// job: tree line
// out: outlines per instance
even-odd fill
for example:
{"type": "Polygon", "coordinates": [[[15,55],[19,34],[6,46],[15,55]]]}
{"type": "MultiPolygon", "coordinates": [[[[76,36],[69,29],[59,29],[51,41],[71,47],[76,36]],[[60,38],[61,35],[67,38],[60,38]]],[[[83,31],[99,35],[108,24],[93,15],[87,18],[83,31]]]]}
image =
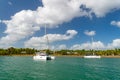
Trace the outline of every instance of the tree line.
{"type": "Polygon", "coordinates": [[[47,51],[45,52],[51,55],[75,55],[79,56],[90,55],[94,53],[95,55],[108,56],[120,56],[120,49],[116,49],[106,50],[84,50],[86,49],[78,50],[66,50],[68,49],[60,50],[55,50],[57,51],[49,50],[39,50],[32,48],[19,48],[9,47],[11,48],[3,49],[1,47],[0,51],[0,55],[33,55],[37,52],[42,51],[47,51]]]}
{"type": "Polygon", "coordinates": [[[92,55],[94,52],[95,55],[106,56],[120,56],[120,49],[116,49],[106,50],[87,50],[83,49],[81,50],[64,50],[56,51],[56,54],[67,55],[76,55],[81,56],[88,55],[92,55]]]}
{"type": "Polygon", "coordinates": [[[17,48],[11,47],[7,49],[0,49],[0,55],[29,55],[36,54],[34,53],[38,51],[37,50],[33,48],[34,49],[28,48],[17,48]]]}

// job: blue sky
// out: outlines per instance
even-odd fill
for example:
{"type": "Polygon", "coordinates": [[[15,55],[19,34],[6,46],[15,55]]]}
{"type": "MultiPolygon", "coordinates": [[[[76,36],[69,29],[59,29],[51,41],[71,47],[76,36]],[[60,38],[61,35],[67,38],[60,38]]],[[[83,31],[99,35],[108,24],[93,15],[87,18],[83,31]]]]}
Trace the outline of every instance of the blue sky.
{"type": "Polygon", "coordinates": [[[46,43],[46,39],[45,37],[47,36],[49,41],[49,48],[52,49],[109,49],[120,48],[120,1],[118,0],[111,1],[107,0],[89,0],[91,1],[83,0],[0,0],[0,48],[16,47],[21,48],[27,47],[30,48],[42,49],[46,49],[48,46],[46,43]],[[47,34],[45,35],[44,29],[46,25],[47,30],[47,34]],[[91,38],[94,38],[93,42],[91,42],[91,38]]]}

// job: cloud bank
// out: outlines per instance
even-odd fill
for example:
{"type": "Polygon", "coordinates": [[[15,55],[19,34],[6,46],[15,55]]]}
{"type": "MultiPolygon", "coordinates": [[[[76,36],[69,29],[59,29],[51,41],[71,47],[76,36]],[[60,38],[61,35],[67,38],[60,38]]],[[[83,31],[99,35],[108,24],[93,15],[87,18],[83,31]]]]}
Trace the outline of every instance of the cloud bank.
{"type": "Polygon", "coordinates": [[[76,50],[78,50],[81,49],[79,50],[84,49],[88,50],[93,49],[98,50],[106,48],[105,47],[105,46],[101,41],[97,41],[92,43],[89,42],[80,44],[76,44],[71,47],[71,49],[76,50]]]}
{"type": "MultiPolygon", "coordinates": [[[[93,13],[96,17],[103,17],[108,13],[118,9],[120,9],[120,0],[108,1],[110,0],[89,0],[91,1],[85,0],[42,0],[42,2],[43,6],[39,6],[36,10],[23,10],[18,12],[12,16],[10,20],[2,20],[2,21],[6,26],[7,27],[5,31],[3,32],[7,35],[0,38],[0,44],[3,45],[9,45],[14,44],[20,40],[25,39],[27,37],[32,36],[35,32],[40,30],[40,28],[44,25],[51,25],[46,27],[49,28],[55,28],[56,25],[63,24],[63,23],[71,21],[73,18],[78,17],[84,17],[82,16],[92,17],[93,13]]],[[[90,33],[90,36],[94,34],[94,32],[92,33],[93,32],[89,33],[88,32],[88,36],[90,33]]],[[[34,38],[36,37],[34,37],[30,39],[30,41],[34,38]]],[[[50,35],[49,33],[48,37],[50,35]]],[[[55,33],[54,35],[56,35],[55,33]]]]}
{"type": "Polygon", "coordinates": [[[29,40],[25,42],[25,47],[37,48],[42,49],[46,49],[48,44],[47,43],[46,39],[47,41],[47,37],[50,44],[51,43],[58,41],[68,40],[74,37],[77,33],[77,31],[73,30],[69,30],[64,34],[48,34],[41,37],[33,37],[29,40]]]}
{"type": "Polygon", "coordinates": [[[120,9],[120,1],[118,0],[111,1],[107,0],[89,0],[91,1],[85,0],[80,0],[81,3],[82,1],[83,6],[84,4],[86,8],[90,9],[90,12],[94,14],[98,17],[103,17],[108,13],[113,11],[116,10],[120,9]]]}

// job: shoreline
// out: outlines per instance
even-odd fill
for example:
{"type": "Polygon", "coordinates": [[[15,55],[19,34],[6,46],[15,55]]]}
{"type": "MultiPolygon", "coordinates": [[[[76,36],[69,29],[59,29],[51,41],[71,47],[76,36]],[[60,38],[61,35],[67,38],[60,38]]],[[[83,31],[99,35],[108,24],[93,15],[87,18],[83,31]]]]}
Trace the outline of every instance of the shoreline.
{"type": "Polygon", "coordinates": [[[120,56],[101,56],[101,58],[120,58],[120,56]]]}
{"type": "MultiPolygon", "coordinates": [[[[70,55],[60,55],[55,57],[78,57],[83,58],[83,56],[70,55]]],[[[101,58],[120,58],[120,56],[101,56],[101,58]]]]}
{"type": "MultiPolygon", "coordinates": [[[[78,57],[83,58],[83,56],[77,55],[53,55],[51,56],[60,57],[78,57]]],[[[0,55],[1,56],[34,56],[34,54],[21,54],[23,55],[19,54],[15,54],[11,55],[0,55]]],[[[120,58],[120,56],[118,55],[114,56],[101,56],[101,58],[120,58]]]]}

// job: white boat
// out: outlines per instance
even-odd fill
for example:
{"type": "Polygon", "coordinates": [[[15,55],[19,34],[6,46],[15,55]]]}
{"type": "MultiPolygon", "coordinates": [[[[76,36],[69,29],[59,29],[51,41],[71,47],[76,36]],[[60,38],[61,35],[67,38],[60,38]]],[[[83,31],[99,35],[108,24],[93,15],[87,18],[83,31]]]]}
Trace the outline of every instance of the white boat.
{"type": "MultiPolygon", "coordinates": [[[[92,55],[86,55],[82,57],[87,58],[101,58],[101,56],[93,54],[95,53],[93,51],[92,55]]],[[[91,38],[92,40],[92,45],[93,43],[93,37],[91,38]]]]}
{"type": "Polygon", "coordinates": [[[40,53],[36,53],[35,57],[34,55],[33,58],[35,60],[54,60],[56,58],[54,56],[50,56],[45,53],[42,53],[38,52],[40,53]]]}
{"type": "MultiPolygon", "coordinates": [[[[37,55],[33,56],[33,59],[36,60],[54,60],[55,58],[55,56],[47,55],[46,52],[46,51],[43,53],[39,52],[35,54],[37,55]]],[[[45,31],[46,41],[48,49],[49,49],[49,43],[48,36],[46,34],[46,24],[45,27],[45,31]]]]}
{"type": "Polygon", "coordinates": [[[96,55],[93,53],[92,55],[88,55],[82,56],[85,58],[101,58],[101,56],[97,55],[96,55]]]}
{"type": "Polygon", "coordinates": [[[101,56],[93,55],[88,55],[84,56],[84,58],[101,58],[101,56]]]}

